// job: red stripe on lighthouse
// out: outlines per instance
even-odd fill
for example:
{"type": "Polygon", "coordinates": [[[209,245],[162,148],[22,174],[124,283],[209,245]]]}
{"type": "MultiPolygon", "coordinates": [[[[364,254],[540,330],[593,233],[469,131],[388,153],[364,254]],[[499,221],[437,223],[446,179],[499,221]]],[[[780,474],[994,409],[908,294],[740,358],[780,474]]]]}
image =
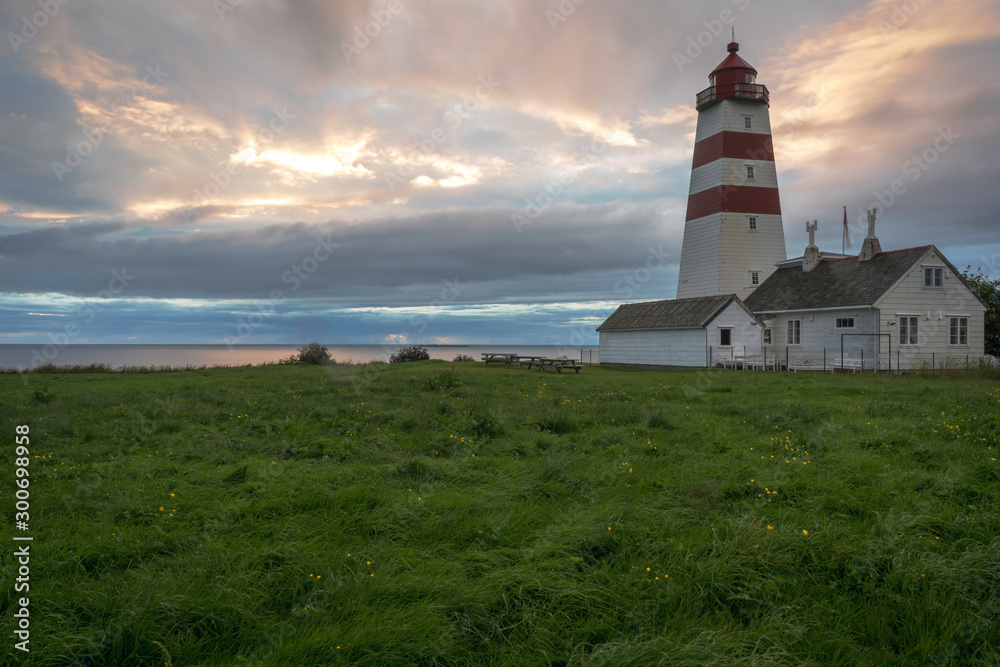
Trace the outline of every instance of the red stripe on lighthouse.
{"type": "Polygon", "coordinates": [[[769,134],[759,134],[743,132],[723,131],[695,143],[692,170],[722,158],[730,158],[769,161],[774,161],[774,156],[772,138],[769,134]]]}
{"type": "Polygon", "coordinates": [[[781,215],[778,189],[746,186],[718,186],[689,196],[686,222],[720,212],[741,212],[753,214],[781,215]]]}

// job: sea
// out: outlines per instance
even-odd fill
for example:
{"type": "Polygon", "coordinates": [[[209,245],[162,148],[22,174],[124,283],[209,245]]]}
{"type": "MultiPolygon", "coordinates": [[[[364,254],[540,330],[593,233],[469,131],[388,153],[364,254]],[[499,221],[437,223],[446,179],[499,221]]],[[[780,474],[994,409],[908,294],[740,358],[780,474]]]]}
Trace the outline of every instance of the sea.
{"type": "MultiPolygon", "coordinates": [[[[268,363],[275,363],[296,353],[299,345],[161,344],[157,345],[127,344],[72,344],[61,346],[50,344],[0,344],[0,369],[26,370],[45,364],[68,366],[103,364],[116,369],[139,366],[172,368],[258,365],[268,363]]],[[[594,346],[571,347],[551,345],[430,345],[424,346],[432,359],[452,361],[459,354],[469,355],[478,361],[483,353],[514,353],[527,356],[566,357],[580,359],[586,363],[599,363],[598,347],[594,346]]],[[[388,361],[390,355],[403,345],[352,345],[326,344],[335,361],[359,363],[375,360],[388,361]]]]}

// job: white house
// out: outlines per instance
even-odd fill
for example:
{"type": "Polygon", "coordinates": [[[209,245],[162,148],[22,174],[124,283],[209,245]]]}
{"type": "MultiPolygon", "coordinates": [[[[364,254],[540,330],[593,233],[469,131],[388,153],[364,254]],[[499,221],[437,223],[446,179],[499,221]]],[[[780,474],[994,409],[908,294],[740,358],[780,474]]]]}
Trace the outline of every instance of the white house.
{"type": "Polygon", "coordinates": [[[720,295],[621,305],[598,329],[600,340],[600,360],[602,365],[619,365],[637,368],[656,369],[711,366],[716,362],[743,355],[745,350],[756,351],[760,346],[762,325],[736,295],[720,295]]]}
{"type": "Polygon", "coordinates": [[[762,343],[767,353],[802,365],[818,367],[825,357],[830,368],[840,359],[870,369],[909,369],[976,364],[983,358],[985,341],[984,318],[987,305],[934,245],[882,252],[874,232],[874,217],[871,213],[869,234],[859,256],[823,255],[811,240],[803,257],[779,263],[777,270],[747,298],[747,305],[765,325],[762,343]]]}

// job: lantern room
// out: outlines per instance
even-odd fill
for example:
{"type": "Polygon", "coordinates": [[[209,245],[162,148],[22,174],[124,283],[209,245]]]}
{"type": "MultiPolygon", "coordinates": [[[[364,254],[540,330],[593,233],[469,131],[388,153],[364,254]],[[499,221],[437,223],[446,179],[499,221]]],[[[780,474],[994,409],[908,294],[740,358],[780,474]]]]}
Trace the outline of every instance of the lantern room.
{"type": "Polygon", "coordinates": [[[725,99],[732,98],[769,103],[769,94],[766,87],[756,83],[757,70],[751,65],[738,55],[739,43],[731,42],[728,46],[729,55],[709,74],[710,87],[698,94],[696,106],[699,111],[715,103],[725,99]]]}

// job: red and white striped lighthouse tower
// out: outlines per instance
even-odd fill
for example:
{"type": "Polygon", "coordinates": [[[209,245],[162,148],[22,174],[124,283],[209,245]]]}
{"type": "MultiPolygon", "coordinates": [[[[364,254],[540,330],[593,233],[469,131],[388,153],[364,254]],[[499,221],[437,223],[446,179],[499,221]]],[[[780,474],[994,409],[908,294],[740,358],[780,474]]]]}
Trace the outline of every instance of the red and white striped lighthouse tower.
{"type": "Polygon", "coordinates": [[[728,45],[729,56],[709,75],[710,86],[697,95],[698,120],[677,293],[678,298],[725,294],[736,294],[744,299],[775,269],[775,263],[787,259],[785,247],[769,118],[769,94],[766,87],[756,83],[757,70],[738,55],[739,44],[733,42],[728,45]]]}

